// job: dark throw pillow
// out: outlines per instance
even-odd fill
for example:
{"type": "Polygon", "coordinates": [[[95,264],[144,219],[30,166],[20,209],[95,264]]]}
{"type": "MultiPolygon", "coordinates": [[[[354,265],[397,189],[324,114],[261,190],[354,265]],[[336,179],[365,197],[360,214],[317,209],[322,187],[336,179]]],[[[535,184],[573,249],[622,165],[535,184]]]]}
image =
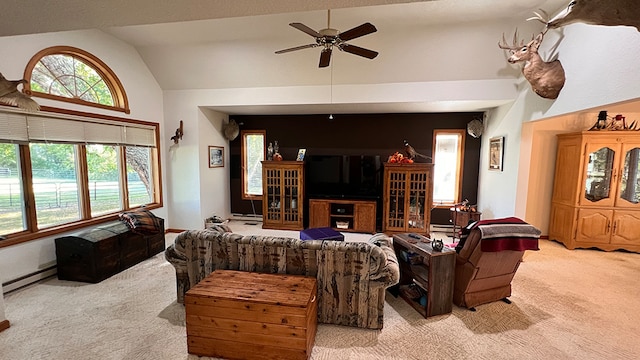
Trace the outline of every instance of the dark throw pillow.
{"type": "Polygon", "coordinates": [[[150,234],[159,233],[161,226],[160,222],[161,218],[155,216],[154,214],[147,210],[138,210],[136,211],[124,212],[119,215],[120,220],[124,222],[131,229],[135,232],[146,234],[150,234]]]}

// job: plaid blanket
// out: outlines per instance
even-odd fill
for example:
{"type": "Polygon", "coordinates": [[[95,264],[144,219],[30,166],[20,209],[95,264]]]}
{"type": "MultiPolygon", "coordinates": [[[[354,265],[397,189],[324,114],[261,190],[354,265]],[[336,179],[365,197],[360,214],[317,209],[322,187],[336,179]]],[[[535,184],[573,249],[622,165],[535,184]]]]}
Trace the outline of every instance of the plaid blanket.
{"type": "Polygon", "coordinates": [[[462,230],[461,240],[459,244],[463,244],[471,231],[476,228],[482,233],[481,246],[482,252],[495,252],[505,250],[523,251],[526,250],[539,250],[538,244],[538,240],[541,234],[540,230],[518,218],[514,217],[486,220],[481,220],[470,224],[462,230]]]}
{"type": "Polygon", "coordinates": [[[132,231],[141,233],[146,234],[154,234],[159,232],[161,227],[161,218],[155,216],[154,214],[147,210],[136,210],[138,211],[124,212],[119,215],[119,219],[125,223],[132,231]]]}

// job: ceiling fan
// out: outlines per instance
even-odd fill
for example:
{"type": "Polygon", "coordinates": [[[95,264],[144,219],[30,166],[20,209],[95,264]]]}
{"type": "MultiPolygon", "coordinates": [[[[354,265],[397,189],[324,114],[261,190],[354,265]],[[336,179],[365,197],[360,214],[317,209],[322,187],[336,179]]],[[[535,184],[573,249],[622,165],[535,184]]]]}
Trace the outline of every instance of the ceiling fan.
{"type": "Polygon", "coordinates": [[[328,10],[328,15],[327,28],[316,31],[301,23],[290,23],[289,25],[315,38],[316,42],[311,44],[294,47],[277,51],[274,53],[280,54],[303,49],[318,47],[323,47],[320,57],[319,64],[319,68],[327,67],[330,63],[333,46],[337,47],[339,50],[371,59],[375,58],[378,54],[378,52],[346,43],[348,41],[377,31],[376,27],[368,22],[353,28],[344,32],[330,28],[330,10],[328,10]]]}

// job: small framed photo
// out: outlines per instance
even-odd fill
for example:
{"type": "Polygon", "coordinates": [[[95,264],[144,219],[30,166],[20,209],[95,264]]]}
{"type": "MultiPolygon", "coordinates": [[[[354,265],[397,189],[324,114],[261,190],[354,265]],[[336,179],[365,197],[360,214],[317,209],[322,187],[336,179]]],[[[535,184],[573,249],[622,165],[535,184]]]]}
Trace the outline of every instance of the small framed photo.
{"type": "Polygon", "coordinates": [[[302,148],[298,150],[298,152],[297,156],[296,161],[304,161],[304,158],[306,153],[306,149],[302,148]]]}
{"type": "Polygon", "coordinates": [[[224,167],[224,148],[219,146],[210,146],[208,147],[209,153],[209,168],[222,167],[224,167]]]}
{"type": "Polygon", "coordinates": [[[504,137],[495,137],[490,139],[489,150],[489,170],[496,170],[503,171],[504,146],[504,137]]]}

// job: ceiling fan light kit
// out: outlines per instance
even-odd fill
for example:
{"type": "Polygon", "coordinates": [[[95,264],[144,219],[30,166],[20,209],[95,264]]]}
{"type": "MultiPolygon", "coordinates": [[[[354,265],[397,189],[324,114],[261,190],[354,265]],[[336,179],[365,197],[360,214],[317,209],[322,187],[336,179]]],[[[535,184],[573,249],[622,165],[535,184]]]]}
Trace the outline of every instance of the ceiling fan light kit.
{"type": "Polygon", "coordinates": [[[285,49],[274,52],[277,54],[281,54],[309,48],[322,47],[319,63],[320,68],[329,66],[333,49],[335,47],[342,51],[370,59],[376,58],[378,52],[346,43],[348,41],[377,31],[376,27],[372,24],[367,22],[344,32],[334,29],[330,27],[330,10],[328,10],[328,17],[327,28],[316,31],[301,23],[290,23],[289,25],[315,38],[315,43],[285,49]]]}

